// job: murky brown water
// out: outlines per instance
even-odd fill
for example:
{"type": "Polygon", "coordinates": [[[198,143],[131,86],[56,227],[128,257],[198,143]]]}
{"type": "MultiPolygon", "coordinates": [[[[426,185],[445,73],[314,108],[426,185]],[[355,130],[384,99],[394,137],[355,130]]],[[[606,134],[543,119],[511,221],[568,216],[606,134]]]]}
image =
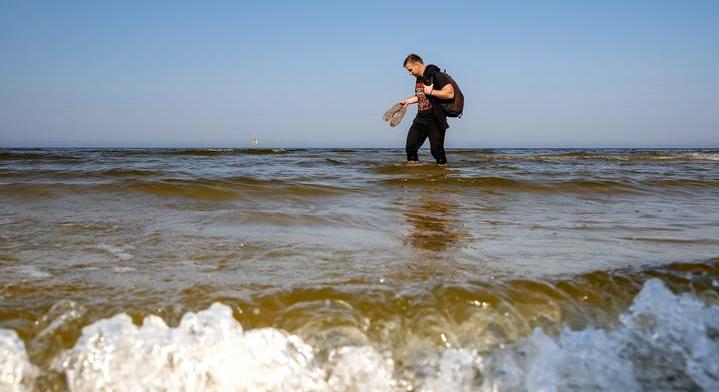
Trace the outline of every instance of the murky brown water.
{"type": "Polygon", "coordinates": [[[259,390],[531,390],[540,387],[563,390],[708,389],[719,381],[719,371],[706,362],[718,358],[699,351],[676,357],[669,345],[717,345],[719,283],[719,150],[455,150],[448,153],[450,168],[404,165],[401,150],[122,150],[0,150],[0,332],[0,355],[0,388],[46,390],[133,390],[139,386],[123,382],[150,377],[142,358],[169,351],[174,365],[160,365],[144,389],[259,390]],[[208,309],[215,301],[228,306],[231,317],[214,307],[197,317],[215,321],[191,330],[218,337],[242,362],[224,359],[210,338],[197,348],[182,316],[208,309]],[[678,303],[667,308],[678,314],[691,302],[703,318],[692,321],[705,342],[673,325],[674,315],[664,317],[661,301],[678,303]],[[681,341],[635,347],[653,333],[634,321],[652,316],[681,341]],[[119,321],[100,323],[124,312],[139,326],[148,315],[159,315],[170,328],[165,332],[130,329],[119,321]],[[582,361],[571,356],[583,350],[600,369],[594,381],[557,370],[582,361]],[[591,345],[598,338],[616,344],[617,359],[591,345]],[[94,336],[111,340],[100,354],[82,343],[94,336]],[[273,347],[268,341],[289,347],[263,357],[248,346],[273,347]],[[679,363],[671,368],[643,356],[648,349],[652,356],[679,363]],[[239,368],[263,377],[234,380],[239,368]],[[271,338],[252,335],[264,331],[280,334],[271,338]],[[565,360],[551,365],[542,355],[565,360]],[[147,354],[131,354],[139,347],[148,347],[147,354]],[[237,322],[242,328],[215,329],[237,322]],[[630,363],[614,371],[610,363],[630,363]],[[645,284],[657,277],[659,286],[645,284]]]}

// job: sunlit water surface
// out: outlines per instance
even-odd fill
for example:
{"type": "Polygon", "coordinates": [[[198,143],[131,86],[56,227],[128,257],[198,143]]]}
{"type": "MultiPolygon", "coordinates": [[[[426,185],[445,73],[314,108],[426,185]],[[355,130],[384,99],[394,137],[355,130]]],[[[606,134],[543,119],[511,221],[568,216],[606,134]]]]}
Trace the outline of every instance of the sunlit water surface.
{"type": "Polygon", "coordinates": [[[0,390],[277,390],[414,390],[431,391],[460,390],[719,390],[719,150],[449,150],[449,167],[404,164],[401,149],[230,150],[117,149],[113,150],[62,149],[58,150],[0,150],[0,390]]]}

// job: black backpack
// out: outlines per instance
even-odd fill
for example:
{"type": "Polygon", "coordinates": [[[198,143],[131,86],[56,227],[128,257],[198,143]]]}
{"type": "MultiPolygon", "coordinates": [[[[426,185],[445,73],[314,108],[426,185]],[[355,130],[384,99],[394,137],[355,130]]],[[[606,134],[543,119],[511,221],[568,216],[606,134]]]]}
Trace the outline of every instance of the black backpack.
{"type": "Polygon", "coordinates": [[[443,73],[447,78],[453,87],[454,91],[454,98],[451,100],[443,100],[439,101],[447,117],[454,117],[461,118],[463,113],[464,101],[464,96],[455,80],[444,70],[443,73]]]}

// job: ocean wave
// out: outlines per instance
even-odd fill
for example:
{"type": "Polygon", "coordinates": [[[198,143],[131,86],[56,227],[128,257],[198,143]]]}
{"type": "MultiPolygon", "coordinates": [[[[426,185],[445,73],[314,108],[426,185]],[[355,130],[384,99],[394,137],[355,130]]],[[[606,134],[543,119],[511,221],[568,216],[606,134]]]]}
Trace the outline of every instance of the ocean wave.
{"type": "MultiPolygon", "coordinates": [[[[265,198],[282,197],[306,197],[339,196],[355,190],[339,186],[305,183],[275,179],[258,179],[240,176],[215,178],[193,178],[185,179],[181,178],[135,179],[130,177],[138,174],[128,171],[117,173],[111,175],[125,180],[98,182],[87,181],[78,183],[39,182],[16,182],[0,184],[3,195],[15,197],[54,197],[72,194],[90,192],[135,192],[164,197],[175,197],[202,200],[240,200],[250,197],[261,197],[265,198]]],[[[142,172],[139,177],[150,176],[153,174],[142,172]]]]}
{"type": "Polygon", "coordinates": [[[434,164],[424,163],[413,164],[397,163],[392,164],[375,166],[369,168],[370,171],[377,174],[391,175],[392,174],[409,174],[413,173],[420,174],[429,174],[433,173],[438,174],[445,174],[449,170],[454,170],[451,168],[446,168],[434,164]]]}
{"type": "Polygon", "coordinates": [[[4,161],[31,162],[42,162],[65,163],[76,163],[85,162],[87,158],[74,153],[50,151],[46,150],[12,150],[10,151],[0,151],[0,162],[4,161]]]}
{"type": "MultiPolygon", "coordinates": [[[[405,176],[382,179],[377,182],[381,184],[393,186],[417,186],[463,188],[476,188],[488,190],[548,193],[591,193],[636,194],[646,192],[680,190],[684,188],[703,189],[719,189],[719,180],[711,179],[680,179],[654,179],[644,180],[624,178],[620,179],[604,179],[528,180],[506,177],[489,176],[475,177],[461,176],[453,174],[448,175],[444,172],[439,171],[435,173],[428,171],[414,173],[405,171],[405,176]]],[[[399,169],[385,167],[385,174],[404,173],[399,169]]]]}
{"type": "Polygon", "coordinates": [[[53,179],[57,180],[66,179],[83,179],[106,178],[123,178],[140,177],[159,176],[165,174],[164,172],[155,170],[141,169],[115,168],[100,170],[88,170],[81,167],[76,169],[61,169],[55,170],[33,169],[0,169],[0,178],[37,179],[53,179]]]}
{"type": "Polygon", "coordinates": [[[157,176],[165,174],[161,171],[156,170],[140,169],[113,168],[104,170],[92,172],[88,173],[91,175],[95,174],[104,177],[111,177],[109,178],[118,177],[122,178],[127,177],[140,177],[157,176]]]}
{"type": "Polygon", "coordinates": [[[637,163],[664,163],[679,162],[690,163],[697,162],[710,163],[719,161],[719,150],[673,150],[669,149],[661,150],[645,150],[615,149],[597,150],[593,149],[568,151],[560,149],[549,150],[539,149],[478,150],[458,150],[448,149],[447,153],[450,163],[454,161],[453,157],[461,161],[515,162],[560,163],[579,163],[584,164],[594,161],[637,163]]]}
{"type": "Polygon", "coordinates": [[[268,155],[285,154],[290,151],[283,149],[274,149],[248,148],[244,149],[232,148],[212,148],[208,149],[142,149],[126,151],[127,150],[121,150],[105,152],[106,155],[115,156],[134,156],[138,155],[145,156],[186,156],[209,157],[231,155],[268,155]]]}
{"type": "Polygon", "coordinates": [[[618,327],[608,330],[591,328],[579,331],[565,329],[556,337],[549,336],[541,329],[535,329],[531,336],[517,343],[479,358],[475,362],[483,378],[480,390],[493,391],[516,390],[560,390],[573,391],[596,390],[602,391],[683,390],[719,390],[719,339],[714,331],[719,330],[719,306],[708,306],[689,294],[675,295],[658,279],[649,279],[629,309],[621,316],[618,327]]]}
{"type": "MultiPolygon", "coordinates": [[[[72,348],[56,355],[47,371],[61,372],[72,391],[119,390],[193,390],[216,391],[245,390],[283,391],[288,390],[333,391],[359,390],[390,391],[408,390],[439,391],[596,390],[600,391],[681,390],[716,390],[719,386],[719,306],[706,304],[690,293],[673,294],[660,279],[648,279],[615,326],[608,328],[587,327],[582,329],[564,328],[557,332],[537,327],[526,336],[506,345],[484,350],[472,342],[457,343],[444,337],[443,344],[433,348],[411,344],[392,353],[380,344],[340,344],[325,353],[305,338],[278,328],[245,329],[233,316],[232,307],[216,303],[202,312],[185,314],[177,327],[170,327],[158,316],[147,316],[138,327],[128,315],[122,314],[87,325],[72,348]]],[[[0,385],[10,390],[29,390],[39,371],[29,360],[22,342],[12,331],[0,330],[0,351],[5,350],[0,363],[0,385]]]]}
{"type": "Polygon", "coordinates": [[[109,184],[102,187],[102,191],[109,191],[126,190],[154,195],[164,197],[177,197],[204,200],[214,200],[218,201],[225,200],[241,199],[243,197],[241,190],[224,181],[168,179],[167,180],[147,181],[131,181],[118,184],[109,184]]]}
{"type": "Polygon", "coordinates": [[[447,149],[447,154],[453,157],[458,156],[468,158],[491,158],[503,155],[502,153],[496,150],[490,149],[447,149]]]}
{"type": "Polygon", "coordinates": [[[719,151],[713,150],[705,151],[665,150],[647,151],[643,150],[627,152],[623,150],[605,151],[582,150],[559,153],[529,155],[529,159],[535,159],[541,161],[584,160],[626,161],[686,161],[690,162],[695,161],[719,161],[719,151]]]}
{"type": "MultiPolygon", "coordinates": [[[[220,179],[170,179],[151,181],[133,181],[120,184],[122,189],[152,194],[157,196],[174,197],[181,197],[204,200],[222,200],[243,199],[250,196],[255,197],[313,197],[342,195],[350,190],[335,186],[299,183],[277,179],[269,180],[264,180],[247,177],[229,177],[220,179]]],[[[105,190],[117,188],[115,185],[106,185],[105,190]]]]}
{"type": "Polygon", "coordinates": [[[443,176],[419,176],[384,179],[378,182],[385,185],[400,186],[434,186],[439,187],[443,186],[477,188],[488,190],[553,193],[567,192],[618,193],[637,193],[641,190],[636,183],[610,180],[568,180],[547,182],[518,180],[506,177],[486,176],[480,177],[443,176]]]}
{"type": "MultiPolygon", "coordinates": [[[[12,171],[0,170],[0,177],[6,181],[0,184],[3,194],[7,196],[59,196],[80,192],[117,192],[130,191],[166,197],[183,197],[196,199],[217,200],[241,199],[247,196],[279,197],[284,196],[337,196],[362,190],[337,184],[319,184],[308,182],[274,179],[258,179],[246,176],[183,178],[167,177],[167,173],[161,171],[134,169],[110,169],[98,171],[74,171],[70,170],[42,171],[12,171]]],[[[691,192],[704,189],[713,191],[719,189],[719,180],[695,178],[635,179],[525,179],[496,176],[468,177],[446,169],[418,168],[409,169],[386,166],[381,170],[392,177],[370,181],[377,185],[393,187],[432,187],[457,191],[477,189],[492,192],[569,193],[618,194],[666,193],[671,192],[691,192]]],[[[331,165],[345,165],[340,161],[332,161],[331,165]]]]}
{"type": "Polygon", "coordinates": [[[349,164],[349,163],[340,159],[334,158],[318,158],[312,157],[314,158],[306,158],[298,161],[293,164],[301,167],[321,167],[329,165],[332,166],[344,166],[349,164]]]}
{"type": "MultiPolygon", "coordinates": [[[[350,190],[335,186],[299,183],[275,179],[269,180],[257,179],[249,177],[228,177],[220,179],[171,179],[152,181],[132,181],[121,184],[121,188],[160,196],[175,197],[184,197],[197,199],[220,200],[241,199],[247,197],[287,197],[298,196],[302,197],[342,195],[350,190]]],[[[115,187],[113,184],[107,187],[115,187]]]]}
{"type": "Polygon", "coordinates": [[[642,183],[650,187],[671,188],[715,188],[719,187],[719,179],[683,178],[666,178],[662,179],[648,180],[642,183]]]}

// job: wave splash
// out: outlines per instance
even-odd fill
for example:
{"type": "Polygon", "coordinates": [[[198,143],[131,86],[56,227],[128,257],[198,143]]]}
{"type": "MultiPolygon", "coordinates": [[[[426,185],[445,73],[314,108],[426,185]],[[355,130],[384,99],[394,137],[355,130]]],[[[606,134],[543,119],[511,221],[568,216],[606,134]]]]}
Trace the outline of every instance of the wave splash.
{"type": "MultiPolygon", "coordinates": [[[[170,328],[158,316],[147,316],[141,326],[134,325],[130,317],[124,314],[96,322],[84,328],[75,347],[55,357],[51,369],[65,375],[69,388],[74,391],[121,390],[285,391],[290,390],[323,391],[393,391],[413,389],[423,391],[512,391],[521,390],[572,391],[595,390],[609,391],[674,390],[719,390],[719,306],[706,304],[691,294],[674,295],[659,278],[647,281],[615,328],[573,331],[566,328],[554,337],[537,328],[531,335],[503,348],[481,353],[471,347],[446,348],[423,360],[422,366],[409,368],[387,351],[371,346],[347,346],[336,348],[325,357],[298,336],[273,328],[265,328],[245,331],[233,317],[231,307],[217,303],[202,312],[185,314],[177,328],[170,328]]],[[[30,391],[38,370],[28,361],[22,341],[12,331],[0,329],[0,390],[30,391]]]]}
{"type": "Polygon", "coordinates": [[[581,331],[564,330],[557,338],[548,337],[541,329],[535,329],[531,336],[507,348],[493,352],[480,361],[480,368],[485,377],[481,390],[577,390],[630,391],[653,390],[719,390],[719,337],[717,333],[719,326],[719,306],[708,307],[691,295],[673,295],[658,278],[647,281],[631,307],[620,317],[619,326],[613,330],[588,329],[581,331]]]}
{"type": "Polygon", "coordinates": [[[15,391],[22,392],[32,390],[34,381],[38,374],[38,369],[30,362],[23,342],[13,330],[0,329],[0,391],[15,391]]]}
{"type": "Polygon", "coordinates": [[[68,384],[73,391],[116,390],[179,390],[217,391],[254,390],[263,391],[314,390],[320,391],[345,390],[351,385],[363,389],[362,384],[371,375],[384,374],[391,385],[391,372],[383,368],[377,354],[369,347],[347,347],[334,351],[330,362],[334,364],[332,372],[328,375],[315,358],[312,348],[297,336],[272,328],[263,328],[244,332],[240,324],[233,318],[231,309],[227,306],[217,303],[205,311],[185,314],[177,328],[170,328],[158,316],[147,316],[140,327],[134,325],[129,315],[121,314],[109,319],[99,321],[83,329],[82,335],[73,349],[64,353],[54,361],[53,368],[65,373],[68,384]],[[367,364],[358,372],[354,367],[359,361],[367,364]]]}

